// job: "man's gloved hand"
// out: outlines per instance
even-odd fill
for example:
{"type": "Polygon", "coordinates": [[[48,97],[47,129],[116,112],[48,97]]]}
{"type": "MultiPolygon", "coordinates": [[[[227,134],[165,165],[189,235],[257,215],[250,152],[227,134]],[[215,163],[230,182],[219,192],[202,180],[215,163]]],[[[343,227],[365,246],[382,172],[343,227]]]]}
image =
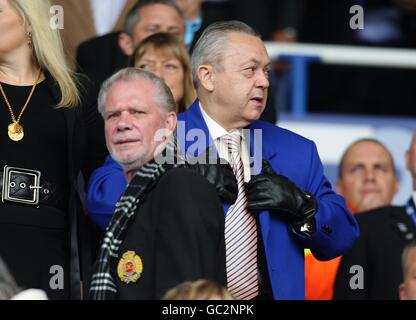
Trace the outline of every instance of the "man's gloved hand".
{"type": "Polygon", "coordinates": [[[226,202],[232,204],[236,201],[238,193],[238,187],[236,179],[233,171],[229,163],[223,159],[219,159],[218,164],[203,164],[197,163],[189,166],[193,169],[208,180],[208,182],[215,186],[218,195],[226,202]]]}
{"type": "MultiPolygon", "coordinates": [[[[317,210],[317,203],[315,198],[310,194],[300,189],[291,181],[287,178],[276,173],[267,161],[263,160],[263,173],[257,176],[253,176],[247,186],[246,192],[247,194],[249,211],[253,212],[265,210],[275,211],[282,215],[290,223],[298,229],[305,228],[304,225],[307,222],[311,222],[317,210]]],[[[303,233],[305,230],[301,230],[303,233]]]]}

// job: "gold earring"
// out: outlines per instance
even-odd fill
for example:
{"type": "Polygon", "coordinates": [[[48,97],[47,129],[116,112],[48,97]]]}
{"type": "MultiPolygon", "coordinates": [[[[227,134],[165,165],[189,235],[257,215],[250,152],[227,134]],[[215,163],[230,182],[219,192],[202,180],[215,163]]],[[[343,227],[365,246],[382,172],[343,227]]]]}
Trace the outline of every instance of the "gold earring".
{"type": "Polygon", "coordinates": [[[30,31],[27,32],[27,36],[28,40],[27,38],[27,43],[30,49],[32,49],[32,35],[30,31]]]}

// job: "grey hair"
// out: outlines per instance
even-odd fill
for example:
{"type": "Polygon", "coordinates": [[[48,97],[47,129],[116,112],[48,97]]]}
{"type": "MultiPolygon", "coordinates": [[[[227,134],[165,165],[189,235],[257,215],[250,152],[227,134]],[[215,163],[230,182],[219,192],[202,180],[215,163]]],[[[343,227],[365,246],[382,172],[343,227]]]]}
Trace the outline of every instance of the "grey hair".
{"type": "Polygon", "coordinates": [[[140,16],[139,13],[142,8],[149,5],[155,5],[159,4],[168,6],[172,8],[182,17],[183,21],[185,21],[185,17],[184,13],[176,3],[176,1],[172,0],[139,0],[130,10],[127,14],[124,23],[124,30],[129,36],[133,37],[133,32],[136,25],[139,21],[140,16]]]}
{"type": "Polygon", "coordinates": [[[416,240],[414,240],[412,241],[406,245],[403,251],[401,256],[402,268],[403,276],[403,280],[406,280],[406,276],[408,268],[408,262],[409,256],[412,250],[416,249],[416,240]]]}
{"type": "Polygon", "coordinates": [[[222,56],[228,43],[228,37],[229,33],[242,33],[261,38],[260,35],[250,26],[240,21],[234,20],[230,21],[221,21],[213,23],[206,28],[197,42],[193,50],[192,57],[192,75],[195,88],[198,88],[199,82],[197,71],[198,67],[203,64],[209,64],[220,70],[222,66],[221,64],[222,56]]]}
{"type": "Polygon", "coordinates": [[[155,89],[155,94],[154,98],[160,108],[167,112],[176,112],[176,103],[173,96],[171,91],[168,87],[163,80],[153,73],[143,70],[135,68],[125,68],[120,70],[109,78],[102,84],[98,97],[98,110],[104,119],[104,111],[105,103],[108,92],[113,85],[119,82],[123,81],[127,82],[139,79],[143,79],[148,80],[154,85],[155,89]]]}
{"type": "Polygon", "coordinates": [[[14,279],[6,265],[2,259],[0,257],[0,300],[7,300],[9,299],[20,292],[21,290],[16,283],[14,279]]]}

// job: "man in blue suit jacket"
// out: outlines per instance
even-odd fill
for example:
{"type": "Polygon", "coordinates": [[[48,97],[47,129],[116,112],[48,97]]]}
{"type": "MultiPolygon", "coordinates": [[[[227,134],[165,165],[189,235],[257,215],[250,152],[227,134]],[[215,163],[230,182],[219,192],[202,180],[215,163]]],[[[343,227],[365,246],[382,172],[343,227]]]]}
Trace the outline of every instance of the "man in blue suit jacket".
{"type": "MultiPolygon", "coordinates": [[[[193,54],[193,75],[199,99],[184,113],[178,116],[178,141],[188,156],[198,156],[208,147],[215,146],[220,156],[226,158],[226,154],[221,154],[221,143],[219,138],[231,131],[239,130],[246,146],[242,146],[241,156],[244,164],[244,174],[247,185],[246,191],[249,203],[248,207],[257,217],[258,228],[261,232],[258,252],[261,257],[261,244],[263,245],[265,259],[259,259],[259,269],[262,279],[269,282],[273,299],[304,299],[304,248],[309,248],[317,258],[324,260],[333,258],[346,252],[358,237],[359,233],[355,220],[345,206],[343,198],[335,193],[323,173],[323,168],[314,143],[294,133],[258,120],[264,108],[267,96],[270,61],[262,41],[249,26],[238,21],[215,23],[207,28],[196,45],[193,54]],[[314,209],[312,216],[303,209],[311,208],[314,209]],[[310,224],[295,225],[302,221],[309,221],[310,224]],[[266,160],[263,164],[263,169],[260,174],[261,160],[266,160]]],[[[263,283],[259,294],[266,293],[268,285],[263,283]]],[[[224,203],[224,213],[230,207],[224,203]]]]}
{"type": "MultiPolygon", "coordinates": [[[[270,61],[263,43],[254,31],[244,23],[233,21],[214,23],[205,30],[193,51],[193,75],[199,99],[185,112],[178,116],[178,141],[186,155],[197,157],[209,150],[217,150],[221,158],[229,160],[228,149],[219,138],[236,130],[242,135],[241,151],[248,204],[248,211],[256,217],[259,294],[259,299],[304,299],[304,248],[309,248],[318,259],[327,260],[343,254],[353,245],[359,234],[357,223],[346,207],[343,198],[335,193],[323,173],[323,168],[314,143],[292,132],[258,120],[265,107],[267,96],[270,61]]],[[[228,211],[229,205],[224,204],[224,214],[228,211]]],[[[92,183],[91,189],[96,189],[92,183]]]]}

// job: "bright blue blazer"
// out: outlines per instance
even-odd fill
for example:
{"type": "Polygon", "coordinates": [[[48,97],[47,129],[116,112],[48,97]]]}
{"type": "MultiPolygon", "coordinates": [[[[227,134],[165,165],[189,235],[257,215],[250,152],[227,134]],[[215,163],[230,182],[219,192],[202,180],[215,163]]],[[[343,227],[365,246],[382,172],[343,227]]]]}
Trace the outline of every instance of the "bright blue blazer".
{"type": "MultiPolygon", "coordinates": [[[[359,236],[359,229],[355,219],[346,207],[344,199],[333,191],[329,182],[324,175],[322,165],[315,144],[311,141],[290,131],[262,121],[255,121],[248,128],[250,132],[250,142],[254,142],[255,129],[261,129],[262,143],[250,143],[250,152],[252,156],[261,153],[261,158],[268,161],[276,172],[287,177],[303,190],[311,193],[316,197],[318,204],[318,210],[315,217],[316,221],[316,232],[310,237],[305,237],[294,232],[286,222],[282,220],[277,212],[262,211],[259,216],[267,263],[274,299],[304,299],[305,294],[304,273],[304,248],[310,248],[312,252],[318,259],[325,260],[331,259],[343,254],[350,248],[359,236]]],[[[195,149],[195,140],[201,137],[195,129],[201,129],[204,133],[206,147],[212,146],[213,142],[199,107],[199,103],[197,99],[188,110],[178,115],[178,142],[183,152],[190,156],[197,156],[206,150],[195,149]]],[[[224,204],[224,213],[228,211],[229,205],[224,204]]]]}
{"type": "MultiPolygon", "coordinates": [[[[313,194],[318,202],[318,210],[316,216],[316,232],[310,237],[305,237],[294,232],[286,222],[280,218],[278,213],[265,211],[260,213],[259,217],[266,256],[268,270],[274,297],[276,299],[304,299],[305,292],[304,277],[304,248],[310,248],[315,257],[322,260],[328,260],[343,254],[351,247],[359,235],[359,229],[355,219],[347,209],[343,198],[333,191],[329,182],[323,174],[323,167],[315,146],[313,142],[292,132],[261,121],[255,121],[248,128],[250,132],[250,141],[254,141],[256,129],[260,129],[262,143],[250,143],[250,153],[268,161],[276,172],[287,177],[300,188],[313,194]]],[[[103,167],[97,169],[90,178],[87,197],[87,209],[91,219],[103,228],[107,226],[113,213],[115,204],[125,188],[126,184],[122,169],[112,158],[108,157],[103,167]]],[[[178,116],[178,142],[183,152],[190,156],[198,156],[213,144],[199,107],[199,103],[197,99],[188,110],[178,116]],[[206,140],[202,144],[204,148],[195,148],[196,141],[202,138],[206,140]]],[[[229,205],[224,203],[224,214],[228,211],[229,205]]]]}

